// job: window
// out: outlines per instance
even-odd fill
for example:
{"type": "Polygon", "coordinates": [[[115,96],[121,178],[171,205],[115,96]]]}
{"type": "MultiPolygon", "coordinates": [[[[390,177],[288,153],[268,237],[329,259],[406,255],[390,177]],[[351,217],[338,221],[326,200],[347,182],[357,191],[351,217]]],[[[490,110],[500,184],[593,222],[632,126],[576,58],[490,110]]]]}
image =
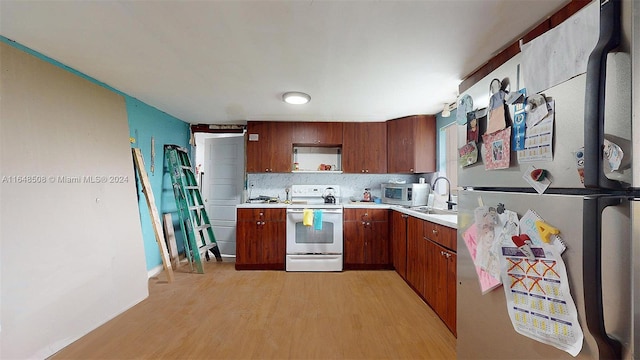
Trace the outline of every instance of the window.
{"type": "MultiPolygon", "coordinates": [[[[452,195],[456,195],[458,183],[457,178],[457,171],[458,167],[457,163],[458,159],[457,151],[458,145],[458,127],[455,121],[451,123],[440,127],[439,130],[438,158],[439,170],[436,176],[446,176],[450,181],[452,195]]],[[[436,193],[443,195],[447,194],[446,182],[439,182],[436,187],[436,193]]]]}
{"type": "Polygon", "coordinates": [[[452,193],[457,194],[458,180],[457,182],[458,156],[457,152],[458,146],[458,137],[456,124],[455,122],[443,128],[444,133],[445,150],[444,154],[445,170],[446,177],[450,180],[452,193]]]}

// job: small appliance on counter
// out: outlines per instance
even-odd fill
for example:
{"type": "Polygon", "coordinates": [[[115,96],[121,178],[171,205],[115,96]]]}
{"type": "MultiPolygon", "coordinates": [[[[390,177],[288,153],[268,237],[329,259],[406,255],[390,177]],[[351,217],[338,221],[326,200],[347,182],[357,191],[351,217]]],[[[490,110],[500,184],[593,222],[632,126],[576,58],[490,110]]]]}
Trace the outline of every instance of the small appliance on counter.
{"type": "Polygon", "coordinates": [[[327,204],[336,204],[335,188],[331,187],[327,187],[324,191],[322,197],[324,199],[324,203],[327,204]]]}
{"type": "Polygon", "coordinates": [[[430,193],[430,185],[426,183],[413,183],[409,184],[391,183],[383,183],[381,186],[381,197],[382,203],[396,205],[411,207],[427,205],[428,197],[430,193]]]}
{"type": "Polygon", "coordinates": [[[371,202],[372,200],[372,196],[370,190],[370,188],[365,188],[363,195],[363,201],[366,202],[371,202]]]}

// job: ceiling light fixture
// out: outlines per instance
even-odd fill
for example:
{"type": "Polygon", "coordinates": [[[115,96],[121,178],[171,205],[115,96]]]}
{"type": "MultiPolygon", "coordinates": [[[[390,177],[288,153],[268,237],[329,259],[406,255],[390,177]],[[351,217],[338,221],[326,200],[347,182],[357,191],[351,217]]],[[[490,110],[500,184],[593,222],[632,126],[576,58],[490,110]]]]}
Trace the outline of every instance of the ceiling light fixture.
{"type": "Polygon", "coordinates": [[[284,102],[291,104],[299,105],[308,103],[309,102],[311,98],[308,94],[301,92],[287,92],[283,94],[282,98],[284,102]]]}
{"type": "Polygon", "coordinates": [[[447,116],[448,118],[451,114],[450,112],[450,108],[449,104],[445,103],[441,115],[446,118],[447,116]]]}

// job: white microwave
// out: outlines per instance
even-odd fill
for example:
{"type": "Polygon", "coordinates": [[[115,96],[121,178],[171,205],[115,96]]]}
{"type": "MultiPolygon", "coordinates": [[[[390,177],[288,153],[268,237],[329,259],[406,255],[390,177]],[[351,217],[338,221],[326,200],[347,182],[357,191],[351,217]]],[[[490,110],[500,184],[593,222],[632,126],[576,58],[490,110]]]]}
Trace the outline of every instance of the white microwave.
{"type": "Polygon", "coordinates": [[[428,196],[431,189],[430,184],[424,183],[400,184],[392,183],[382,183],[382,195],[381,199],[383,203],[389,204],[406,206],[410,207],[427,205],[428,196]]]}

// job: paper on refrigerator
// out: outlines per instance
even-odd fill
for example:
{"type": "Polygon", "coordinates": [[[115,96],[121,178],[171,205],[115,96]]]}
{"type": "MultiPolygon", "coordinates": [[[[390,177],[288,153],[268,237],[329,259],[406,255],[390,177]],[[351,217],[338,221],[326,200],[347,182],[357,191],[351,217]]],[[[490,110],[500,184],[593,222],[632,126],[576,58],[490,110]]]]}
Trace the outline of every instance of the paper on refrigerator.
{"type": "Polygon", "coordinates": [[[517,151],[517,158],[519,163],[527,163],[543,161],[553,161],[553,136],[555,113],[555,101],[550,101],[546,103],[547,111],[544,118],[531,127],[527,126],[525,131],[524,144],[524,150],[517,151]]]}
{"type": "MultiPolygon", "coordinates": [[[[536,221],[545,221],[542,217],[537,214],[534,210],[529,209],[523,216],[520,220],[520,232],[527,234],[530,238],[534,246],[541,246],[544,242],[539,233],[536,226],[536,221]]],[[[561,255],[566,249],[566,244],[560,235],[561,234],[554,234],[549,237],[550,245],[561,255]]]]}
{"type": "Polygon", "coordinates": [[[553,29],[521,46],[522,54],[522,65],[523,79],[530,94],[536,94],[581,74],[586,72],[589,55],[598,41],[600,13],[600,3],[596,1],[587,6],[553,29]]]}
{"type": "Polygon", "coordinates": [[[476,269],[482,292],[484,294],[500,285],[500,265],[501,247],[510,243],[511,236],[519,234],[518,216],[514,211],[505,210],[501,213],[497,213],[495,208],[482,206],[474,210],[475,221],[463,234],[463,239],[470,253],[476,269]]]}
{"type": "MultiPolygon", "coordinates": [[[[502,246],[511,244],[511,237],[519,234],[519,222],[517,213],[505,209],[502,213],[495,213],[495,223],[485,235],[479,228],[477,253],[475,263],[490,274],[496,279],[500,279],[500,259],[502,246]]],[[[486,207],[476,208],[476,213],[481,213],[486,207]]],[[[481,222],[476,218],[476,225],[481,222]]]]}
{"type": "Polygon", "coordinates": [[[508,312],[515,331],[530,338],[565,351],[575,357],[581,350],[584,336],[578,320],[576,306],[571,295],[565,266],[560,253],[552,246],[542,244],[542,246],[532,248],[536,260],[530,260],[515,246],[502,246],[501,276],[505,293],[508,312]]]}
{"type": "Polygon", "coordinates": [[[463,234],[463,239],[471,256],[472,261],[473,261],[478,278],[481,291],[483,295],[501,285],[498,275],[498,277],[493,276],[476,264],[478,235],[477,226],[474,222],[463,234]]]}

